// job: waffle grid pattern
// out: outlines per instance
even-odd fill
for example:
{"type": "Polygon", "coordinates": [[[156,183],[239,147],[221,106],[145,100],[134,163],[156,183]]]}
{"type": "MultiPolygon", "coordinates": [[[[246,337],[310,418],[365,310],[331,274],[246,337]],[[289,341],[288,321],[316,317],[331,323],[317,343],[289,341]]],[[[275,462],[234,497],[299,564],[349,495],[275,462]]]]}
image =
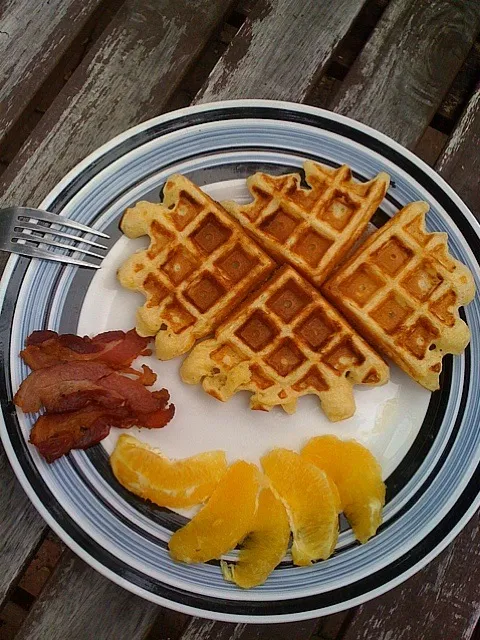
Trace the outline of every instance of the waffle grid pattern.
{"type": "Polygon", "coordinates": [[[146,297],[145,304],[137,310],[137,331],[142,335],[156,335],[157,356],[164,360],[188,351],[197,338],[203,337],[213,330],[234,306],[244,298],[251,289],[265,279],[274,266],[273,262],[223,209],[183,176],[174,176],[165,184],[163,205],[140,202],[125,212],[120,226],[128,237],[150,236],[150,247],[132,255],[119,269],[118,277],[123,286],[143,293],[146,297]]]}
{"type": "Polygon", "coordinates": [[[449,255],[446,233],[428,233],[425,227],[425,214],[429,207],[425,202],[411,203],[370,238],[348,262],[324,285],[324,292],[334,305],[346,315],[355,327],[419,382],[429,389],[438,389],[442,358],[445,353],[461,353],[469,341],[469,330],[458,314],[458,307],[470,302],[474,294],[473,279],[468,269],[449,255]]]}
{"type": "Polygon", "coordinates": [[[355,412],[352,384],[383,384],[388,378],[388,367],[378,355],[362,340],[324,299],[292,268],[284,266],[275,275],[217,330],[215,339],[198,344],[187,358],[180,372],[185,382],[198,383],[203,377],[203,386],[208,393],[224,401],[240,389],[252,391],[251,406],[255,409],[269,410],[276,405],[281,405],[288,412],[295,411],[297,398],[308,393],[316,394],[320,399],[324,411],[331,420],[339,420],[351,416],[355,412]]]}
{"type": "Polygon", "coordinates": [[[248,179],[247,184],[254,199],[252,203],[243,205],[228,201],[222,204],[252,235],[267,252],[280,261],[290,263],[317,287],[321,284],[338,261],[352,246],[365,229],[371,217],[384,197],[389,184],[388,174],[381,173],[369,182],[359,183],[353,180],[350,168],[344,165],[335,170],[306,160],[304,168],[308,189],[302,188],[299,174],[291,174],[277,177],[258,173],[248,179]]]}

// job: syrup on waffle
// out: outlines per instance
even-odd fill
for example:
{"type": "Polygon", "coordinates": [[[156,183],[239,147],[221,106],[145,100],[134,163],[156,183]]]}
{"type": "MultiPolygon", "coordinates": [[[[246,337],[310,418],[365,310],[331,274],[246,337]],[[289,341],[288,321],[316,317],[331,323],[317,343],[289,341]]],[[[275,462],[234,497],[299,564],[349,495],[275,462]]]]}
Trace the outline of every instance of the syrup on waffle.
{"type": "Polygon", "coordinates": [[[372,216],[380,204],[389,186],[389,176],[382,172],[369,182],[359,183],[352,179],[350,167],[344,165],[336,170],[310,161],[305,161],[304,168],[306,181],[310,188],[302,188],[300,174],[291,174],[279,176],[257,173],[247,179],[247,184],[254,199],[252,203],[244,205],[229,201],[221,203],[242,225],[270,255],[281,263],[289,263],[315,285],[320,286],[329,274],[362,234],[372,216]]]}
{"type": "Polygon", "coordinates": [[[438,390],[443,355],[447,353],[460,354],[469,342],[470,332],[465,322],[459,318],[458,308],[472,300],[475,293],[473,277],[467,267],[449,255],[446,233],[427,233],[425,226],[425,214],[430,207],[424,202],[414,202],[403,208],[386,224],[372,235],[323,287],[323,292],[339,310],[343,312],[357,330],[376,348],[387,355],[414,379],[429,390],[438,390]]]}
{"type": "Polygon", "coordinates": [[[274,405],[281,405],[287,413],[294,413],[298,396],[312,393],[317,395],[328,418],[333,421],[349,418],[356,411],[352,386],[356,384],[381,385],[389,379],[388,366],[313,287],[287,264],[275,272],[265,284],[255,292],[216,330],[215,338],[198,343],[187,357],[181,368],[181,378],[190,385],[202,382],[205,391],[224,402],[240,389],[252,391],[251,404],[252,409],[270,410],[274,405]]]}
{"type": "Polygon", "coordinates": [[[140,202],[125,212],[120,227],[129,238],[150,235],[150,247],[134,254],[119,268],[118,277],[122,286],[145,294],[146,302],[137,311],[137,331],[141,336],[156,335],[156,354],[162,360],[170,359],[188,351],[197,339],[208,335],[221,321],[254,287],[264,280],[274,267],[274,263],[248,236],[237,222],[199,188],[182,175],[174,175],[165,183],[162,204],[140,202]]]}

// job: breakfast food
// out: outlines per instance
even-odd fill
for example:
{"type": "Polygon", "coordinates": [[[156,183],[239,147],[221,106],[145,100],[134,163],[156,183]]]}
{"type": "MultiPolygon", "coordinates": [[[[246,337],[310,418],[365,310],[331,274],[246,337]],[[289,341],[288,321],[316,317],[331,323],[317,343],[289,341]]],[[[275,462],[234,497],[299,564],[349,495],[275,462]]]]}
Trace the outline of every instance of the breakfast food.
{"type": "Polygon", "coordinates": [[[353,440],[343,441],[332,435],[314,437],[305,445],[301,452],[301,456],[325,472],[338,488],[341,507],[356,537],[362,544],[375,534],[382,521],[382,510],[385,503],[385,485],[382,480],[381,470],[380,466],[371,452],[359,443],[353,440]]]}
{"type": "Polygon", "coordinates": [[[105,363],[113,369],[124,369],[129,367],[134,359],[141,355],[150,355],[152,351],[148,349],[149,338],[141,337],[133,329],[127,332],[121,331],[110,331],[99,334],[91,338],[87,336],[82,337],[72,334],[59,334],[52,330],[35,331],[27,338],[25,349],[21,351],[20,356],[29,367],[34,370],[66,362],[77,361],[93,361],[105,363]]]}
{"type": "Polygon", "coordinates": [[[425,227],[425,214],[429,208],[426,202],[415,202],[406,206],[370,237],[346,263],[339,268],[324,286],[322,291],[372,345],[389,357],[416,381],[431,391],[438,389],[443,356],[447,353],[460,354],[468,344],[470,336],[468,326],[459,316],[458,308],[474,298],[475,288],[473,278],[468,268],[449,254],[446,233],[428,233],[425,227]]]}
{"type": "Polygon", "coordinates": [[[137,355],[146,353],[147,341],[131,332],[109,332],[89,339],[71,335],[59,335],[54,332],[44,331],[34,333],[26,339],[26,347],[20,354],[34,369],[21,384],[14,397],[14,403],[26,413],[34,413],[44,408],[47,412],[38,418],[30,434],[30,442],[35,445],[47,462],[52,462],[73,449],[85,449],[96,444],[108,435],[111,427],[128,428],[134,425],[149,428],[162,428],[173,418],[175,407],[170,403],[167,389],[152,391],[145,389],[156,381],[156,374],[144,365],[141,372],[129,366],[137,355]]]}
{"type": "Polygon", "coordinates": [[[227,470],[226,457],[224,451],[212,451],[203,453],[184,459],[171,461],[159,451],[127,434],[121,434],[110,458],[111,467],[117,480],[131,492],[162,507],[185,508],[203,503],[208,499],[227,470]]]}
{"type": "Polygon", "coordinates": [[[246,296],[253,287],[265,279],[274,266],[273,262],[249,237],[239,224],[197,186],[181,175],[174,175],[165,183],[162,204],[140,202],[125,212],[120,225],[123,232],[130,238],[150,235],[149,249],[132,254],[119,270],[118,277],[122,286],[145,294],[146,302],[137,310],[137,330],[140,335],[156,335],[156,352],[159,359],[168,360],[188,351],[196,340],[210,334],[232,308],[246,296]]]}
{"type": "Polygon", "coordinates": [[[261,462],[264,471],[268,478],[274,493],[283,503],[286,509],[293,535],[293,542],[291,550],[293,562],[300,566],[306,566],[319,559],[327,559],[334,551],[338,536],[338,505],[334,494],[324,472],[294,451],[278,448],[262,457],[261,462]]]}
{"type": "Polygon", "coordinates": [[[343,258],[366,228],[369,221],[383,199],[389,185],[389,176],[384,172],[367,182],[361,183],[354,180],[349,167],[345,165],[335,169],[307,160],[304,164],[305,178],[309,188],[303,188],[299,174],[273,176],[258,172],[246,180],[254,201],[244,205],[229,201],[221,203],[242,225],[265,250],[281,264],[288,263],[301,273],[314,285],[320,286],[331,271],[343,258]]]}
{"type": "Polygon", "coordinates": [[[174,559],[189,563],[206,562],[213,559],[217,559],[235,547],[252,529],[254,522],[260,485],[260,473],[256,465],[240,460],[231,465],[217,486],[206,505],[183,527],[174,533],[169,542],[170,553],[174,559]]]}
{"type": "Polygon", "coordinates": [[[239,460],[227,468],[225,454],[220,451],[210,451],[183,460],[169,461],[158,451],[124,433],[120,437],[110,460],[114,474],[123,486],[138,496],[162,506],[183,507],[206,503],[190,522],[173,534],[168,545],[174,560],[190,563],[207,562],[230,552],[238,545],[239,551],[236,561],[222,559],[220,565],[224,579],[246,589],[263,584],[270,574],[288,554],[291,532],[293,536],[291,559],[298,566],[307,566],[320,559],[328,559],[334,552],[339,533],[338,515],[344,511],[358,540],[363,543],[375,534],[382,520],[382,511],[385,501],[385,487],[378,462],[366,448],[354,440],[342,441],[334,436],[321,436],[310,439],[300,453],[282,448],[273,449],[260,459],[264,474],[253,464],[239,460]]]}
{"type": "Polygon", "coordinates": [[[356,411],[352,388],[354,384],[381,385],[387,381],[389,373],[387,365],[314,288],[289,266],[283,266],[262,287],[255,292],[217,329],[215,337],[197,344],[185,360],[180,371],[183,381],[192,384],[202,383],[206,392],[225,402],[238,390],[252,391],[251,408],[268,410],[279,404],[289,413],[295,412],[297,397],[312,393],[319,397],[322,408],[330,420],[335,421],[350,417],[356,411]]]}
{"type": "Polygon", "coordinates": [[[225,579],[234,583],[243,588],[250,588],[263,584],[270,574],[282,560],[287,552],[290,536],[290,526],[285,508],[280,500],[276,498],[271,489],[266,487],[261,490],[258,500],[258,505],[252,530],[242,542],[237,563],[221,562],[222,573],[225,579]]]}

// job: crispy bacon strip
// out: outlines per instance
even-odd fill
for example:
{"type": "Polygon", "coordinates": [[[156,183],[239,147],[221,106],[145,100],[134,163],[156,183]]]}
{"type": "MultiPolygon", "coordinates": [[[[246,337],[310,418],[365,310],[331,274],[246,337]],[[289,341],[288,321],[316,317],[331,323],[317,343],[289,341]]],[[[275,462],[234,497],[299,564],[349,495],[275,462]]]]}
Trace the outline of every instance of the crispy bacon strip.
{"type": "Polygon", "coordinates": [[[130,367],[128,368],[122,368],[121,372],[125,374],[135,376],[140,383],[145,386],[150,386],[156,383],[157,375],[151,368],[144,364],[142,367],[142,372],[130,367]]]}
{"type": "Polygon", "coordinates": [[[131,427],[135,422],[135,418],[124,409],[109,410],[97,407],[90,407],[81,411],[53,414],[46,414],[40,417],[35,424],[30,434],[30,442],[36,446],[43,457],[50,463],[74,449],[85,449],[96,444],[107,436],[112,426],[123,428],[131,427]]]}
{"type": "Polygon", "coordinates": [[[74,411],[93,403],[109,408],[126,405],[137,416],[164,410],[169,398],[168,392],[150,392],[137,380],[119,374],[105,364],[94,362],[70,362],[34,371],[24,380],[14,397],[14,403],[26,412],[39,411],[43,406],[51,413],[74,411]]]}
{"type": "Polygon", "coordinates": [[[105,364],[98,362],[72,362],[58,365],[34,371],[23,381],[14,397],[14,403],[26,412],[37,412],[45,405],[47,409],[54,410],[53,406],[57,399],[61,399],[62,395],[68,396],[74,388],[85,389],[85,385],[79,384],[87,382],[94,383],[113,372],[112,369],[105,364]]]}
{"type": "Polygon", "coordinates": [[[135,414],[126,407],[111,409],[92,405],[77,411],[58,413],[47,413],[39,417],[30,434],[30,442],[36,446],[41,454],[48,462],[52,462],[73,449],[85,449],[98,443],[108,435],[111,427],[128,428],[135,425],[150,428],[162,428],[172,419],[175,410],[173,404],[150,413],[135,414]]]}
{"type": "Polygon", "coordinates": [[[33,370],[41,369],[65,362],[78,361],[97,361],[107,364],[114,369],[121,369],[129,367],[135,358],[141,355],[147,355],[151,352],[147,349],[150,338],[140,337],[134,329],[126,332],[121,331],[111,331],[100,334],[92,338],[78,336],[71,334],[60,335],[53,331],[35,331],[27,338],[26,347],[20,354],[27,365],[33,370]]]}

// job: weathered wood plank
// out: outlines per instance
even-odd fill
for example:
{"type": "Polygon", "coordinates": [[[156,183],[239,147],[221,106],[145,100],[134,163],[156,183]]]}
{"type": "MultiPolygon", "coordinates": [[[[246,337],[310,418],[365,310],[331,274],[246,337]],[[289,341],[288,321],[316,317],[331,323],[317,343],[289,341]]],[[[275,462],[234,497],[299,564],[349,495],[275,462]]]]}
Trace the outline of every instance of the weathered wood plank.
{"type": "Polygon", "coordinates": [[[216,65],[204,86],[195,99],[195,103],[232,98],[257,98],[286,99],[294,101],[302,101],[315,81],[329,61],[336,47],[345,35],[366,0],[337,0],[333,2],[319,2],[315,0],[306,0],[300,3],[296,0],[260,0],[254,7],[224,55],[216,65]]]}
{"type": "MultiPolygon", "coordinates": [[[[259,624],[235,624],[210,621],[195,618],[191,620],[178,640],[273,640],[310,640],[336,640],[338,633],[342,627],[345,620],[349,615],[348,611],[318,619],[314,619],[291,623],[281,623],[269,625],[259,624]]],[[[154,628],[158,626],[156,622],[154,628]]]]}
{"type": "Polygon", "coordinates": [[[145,638],[158,613],[158,607],[128,592],[93,570],[71,552],[67,551],[64,555],[51,579],[29,613],[17,637],[18,640],[78,640],[92,639],[99,640],[135,640],[145,638]]]}
{"type": "Polygon", "coordinates": [[[29,500],[13,474],[3,448],[0,443],[0,479],[1,483],[0,500],[0,608],[11,586],[16,580],[19,574],[40,543],[45,530],[45,524],[29,500]]]}
{"type": "Polygon", "coordinates": [[[412,147],[427,126],[467,55],[480,29],[480,3],[476,0],[462,0],[458,2],[447,0],[393,0],[387,8],[374,32],[344,81],[333,103],[334,110],[362,121],[391,136],[404,145],[412,147]]]}
{"type": "Polygon", "coordinates": [[[311,620],[293,623],[275,624],[271,625],[238,623],[240,624],[216,622],[206,620],[193,619],[178,640],[273,640],[308,640],[318,627],[318,620],[311,620]]]}
{"type": "Polygon", "coordinates": [[[102,0],[38,0],[32,4],[31,0],[7,0],[0,7],[0,145],[7,132],[36,92],[43,81],[53,69],[94,10],[100,5],[102,0]]]}
{"type": "Polygon", "coordinates": [[[437,126],[442,130],[450,134],[453,128],[456,124],[461,114],[466,103],[471,95],[480,76],[480,41],[478,37],[460,70],[438,109],[432,121],[437,126]]]}
{"type": "Polygon", "coordinates": [[[237,640],[270,640],[273,638],[276,640],[308,640],[318,628],[318,620],[308,620],[292,623],[282,623],[270,625],[249,624],[245,626],[237,640]]]}
{"type": "Polygon", "coordinates": [[[192,618],[191,622],[187,626],[181,636],[179,640],[240,640],[243,631],[246,625],[242,623],[237,624],[231,623],[224,623],[196,618],[192,618]]]}
{"type": "MultiPolygon", "coordinates": [[[[128,0],[67,84],[16,159],[2,177],[3,184],[0,188],[4,202],[36,205],[65,173],[86,154],[117,133],[159,112],[186,68],[231,4],[228,0],[167,1],[128,0]]],[[[35,549],[44,528],[41,520],[17,484],[2,451],[0,462],[0,533],[0,565],[8,568],[0,573],[0,593],[5,593],[35,549]]]]}
{"type": "Polygon", "coordinates": [[[471,640],[480,615],[480,595],[478,589],[480,582],[480,519],[478,514],[441,556],[405,583],[384,595],[360,607],[342,640],[413,640],[419,638],[423,640],[436,640],[443,638],[450,640],[471,640]]]}
{"type": "Polygon", "coordinates": [[[232,0],[180,0],[176,2],[140,0],[127,0],[110,24],[61,92],[19,153],[3,175],[0,187],[3,202],[35,206],[63,175],[88,153],[117,134],[149,117],[159,114],[190,64],[195,58],[213,30],[232,4],[232,0]]]}
{"type": "Polygon", "coordinates": [[[476,90],[440,158],[436,167],[441,174],[461,196],[480,221],[480,92],[480,85],[476,90]]]}

